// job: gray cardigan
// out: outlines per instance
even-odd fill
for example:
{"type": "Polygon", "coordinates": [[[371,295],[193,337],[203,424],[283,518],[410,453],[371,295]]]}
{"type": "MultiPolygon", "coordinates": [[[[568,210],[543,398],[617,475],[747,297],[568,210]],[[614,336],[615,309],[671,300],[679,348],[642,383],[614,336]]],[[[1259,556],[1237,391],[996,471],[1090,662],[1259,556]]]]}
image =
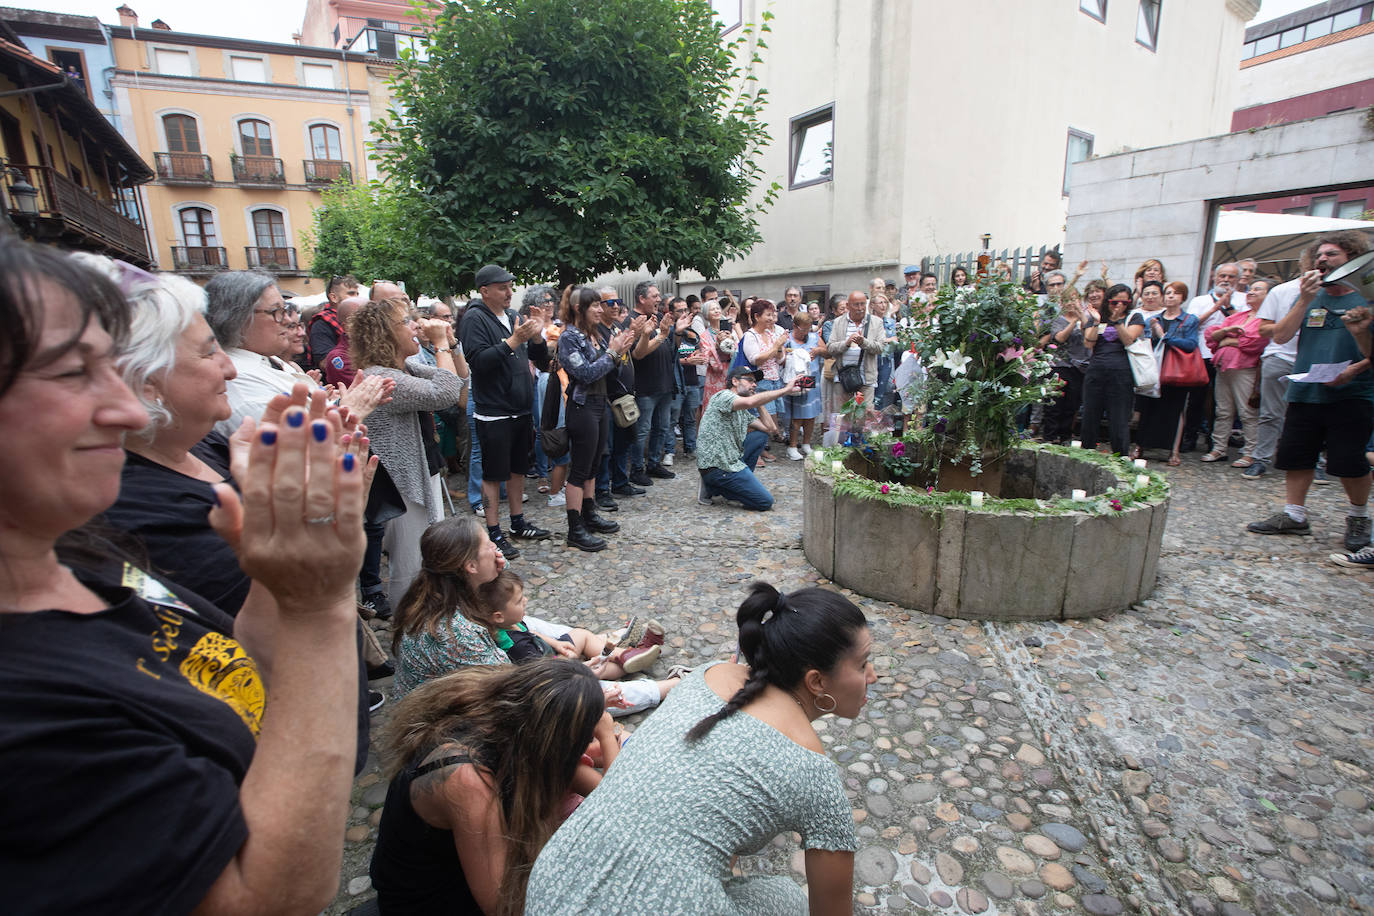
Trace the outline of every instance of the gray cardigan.
{"type": "Polygon", "coordinates": [[[451,407],[458,402],[467,381],[449,371],[427,365],[420,355],[407,359],[405,371],[378,366],[366,367],[366,375],[394,379],[396,383],[391,401],[378,407],[366,420],[372,450],[379,458],[401,494],[410,502],[425,505],[431,523],[443,517],[443,502],[435,502],[428,472],[418,413],[451,407]]]}
{"type": "MultiPolygon", "coordinates": [[[[859,346],[862,352],[862,369],[865,386],[876,386],[878,374],[878,356],[885,347],[885,330],[883,320],[867,313],[864,320],[868,325],[868,334],[859,346]]],[[[830,342],[827,346],[828,355],[838,361],[850,346],[847,339],[850,332],[850,321],[847,311],[833,320],[830,342]]],[[[864,327],[862,321],[858,328],[864,327]]]]}

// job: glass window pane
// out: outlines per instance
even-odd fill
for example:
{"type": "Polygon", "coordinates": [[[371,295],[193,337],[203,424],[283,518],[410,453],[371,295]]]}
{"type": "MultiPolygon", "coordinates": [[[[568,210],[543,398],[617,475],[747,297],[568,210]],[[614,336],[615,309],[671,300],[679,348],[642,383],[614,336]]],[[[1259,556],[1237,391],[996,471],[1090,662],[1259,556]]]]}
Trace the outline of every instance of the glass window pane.
{"type": "Polygon", "coordinates": [[[1080,10],[1100,20],[1105,21],[1107,0],[1080,0],[1080,10]]]}
{"type": "Polygon", "coordinates": [[[302,72],[304,85],[311,88],[335,89],[334,75],[332,67],[325,65],[307,63],[302,65],[302,72]]]}
{"type": "Polygon", "coordinates": [[[1159,0],[1140,0],[1138,15],[1136,38],[1137,42],[1151,49],[1156,49],[1158,31],[1159,11],[1160,5],[1159,0]]]}
{"type": "Polygon", "coordinates": [[[1322,217],[1332,217],[1335,213],[1336,198],[1332,196],[1315,198],[1311,202],[1309,213],[1313,216],[1322,217]]]}
{"type": "Polygon", "coordinates": [[[1307,207],[1291,207],[1282,209],[1282,213],[1286,215],[1307,215],[1307,207]]]}
{"type": "Polygon", "coordinates": [[[342,156],[339,130],[331,125],[316,125],[310,128],[310,133],[312,149],[312,158],[317,159],[342,160],[342,156]]]}
{"type": "Polygon", "coordinates": [[[269,125],[265,122],[256,120],[245,120],[240,123],[240,139],[244,156],[265,156],[269,157],[273,155],[273,147],[269,125]]]}
{"type": "Polygon", "coordinates": [[[1243,45],[1241,60],[1245,60],[1254,56],[1255,50],[1255,42],[1250,42],[1243,45]]]}
{"type": "Polygon", "coordinates": [[[1335,14],[1332,18],[1332,31],[1339,31],[1360,24],[1361,8],[1356,8],[1335,14]]]}
{"type": "Polygon", "coordinates": [[[1069,195],[1069,185],[1070,167],[1075,163],[1084,161],[1092,156],[1093,138],[1087,135],[1070,130],[1068,137],[1063,188],[1063,195],[1069,195]]]}
{"type": "Polygon", "coordinates": [[[1280,47],[1285,48],[1290,47],[1302,41],[1303,37],[1304,29],[1301,27],[1284,31],[1280,37],[1280,47]]]}
{"type": "Polygon", "coordinates": [[[232,79],[239,81],[266,83],[267,79],[265,63],[262,59],[239,57],[231,57],[231,63],[232,79]]]}
{"type": "Polygon", "coordinates": [[[1341,201],[1337,206],[1335,215],[1339,218],[1344,219],[1360,219],[1367,206],[1367,201],[1361,200],[1341,201]]]}
{"type": "Polygon", "coordinates": [[[266,210],[256,210],[253,215],[254,228],[258,248],[278,248],[287,247],[283,216],[276,211],[266,210]]]}
{"type": "Polygon", "coordinates": [[[1306,25],[1304,32],[1304,40],[1310,40],[1327,35],[1332,31],[1332,17],[1327,17],[1306,25]]]}
{"type": "Polygon", "coordinates": [[[720,22],[723,30],[728,30],[740,24],[741,18],[741,0],[711,0],[712,8],[720,22]]]}
{"type": "Polygon", "coordinates": [[[1277,50],[1279,46],[1279,36],[1276,34],[1257,39],[1255,43],[1255,54],[1258,56],[1277,50]]]}
{"type": "Polygon", "coordinates": [[[189,51],[161,49],[156,49],[154,55],[157,71],[161,74],[179,76],[192,76],[191,56],[189,51]]]}
{"type": "Polygon", "coordinates": [[[828,116],[824,121],[814,122],[798,128],[795,143],[795,162],[792,181],[796,184],[819,180],[831,177],[833,168],[833,122],[828,116]]]}

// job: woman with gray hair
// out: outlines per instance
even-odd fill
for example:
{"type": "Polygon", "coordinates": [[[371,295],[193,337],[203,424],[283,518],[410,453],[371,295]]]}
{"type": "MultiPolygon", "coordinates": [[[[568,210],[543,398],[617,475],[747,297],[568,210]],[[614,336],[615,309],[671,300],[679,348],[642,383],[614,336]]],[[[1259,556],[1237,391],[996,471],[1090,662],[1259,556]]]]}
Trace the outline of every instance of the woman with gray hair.
{"type": "MultiPolygon", "coordinates": [[[[292,346],[291,313],[273,277],[261,271],[232,271],[216,275],[204,288],[207,299],[206,321],[238,373],[226,390],[231,413],[214,427],[225,436],[232,435],[245,417],[258,418],[274,396],[291,390],[294,384],[305,379],[302,373],[279,356],[292,346]]],[[[389,396],[393,384],[380,378],[366,378],[360,371],[351,387],[340,390],[338,404],[347,409],[361,422],[389,396]]]]}

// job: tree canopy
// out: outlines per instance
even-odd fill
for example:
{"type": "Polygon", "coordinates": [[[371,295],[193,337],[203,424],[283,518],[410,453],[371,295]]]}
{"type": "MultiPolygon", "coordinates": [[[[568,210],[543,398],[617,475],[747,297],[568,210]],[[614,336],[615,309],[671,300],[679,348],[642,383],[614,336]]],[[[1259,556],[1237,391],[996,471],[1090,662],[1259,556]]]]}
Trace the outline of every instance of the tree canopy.
{"type": "Polygon", "coordinates": [[[758,241],[757,216],[777,195],[776,183],[751,200],[762,171],[754,157],[768,138],[758,116],[764,97],[751,74],[771,13],[724,46],[708,0],[465,0],[445,4],[428,34],[426,59],[406,54],[394,84],[397,115],[380,125],[379,157],[398,195],[415,197],[406,229],[432,251],[431,267],[453,289],[470,288],[473,271],[484,262],[499,262],[525,282],[555,280],[562,285],[616,270],[694,269],[712,278],[726,259],[745,253],[758,241]]]}
{"type": "Polygon", "coordinates": [[[307,244],[315,251],[311,271],[320,278],[351,274],[368,283],[380,279],[405,282],[412,293],[423,292],[435,295],[446,295],[456,290],[451,277],[436,260],[423,235],[415,231],[415,226],[424,221],[421,212],[425,202],[414,195],[400,194],[381,182],[357,185],[337,183],[324,192],[321,205],[314,211],[313,229],[307,233],[307,244]]]}

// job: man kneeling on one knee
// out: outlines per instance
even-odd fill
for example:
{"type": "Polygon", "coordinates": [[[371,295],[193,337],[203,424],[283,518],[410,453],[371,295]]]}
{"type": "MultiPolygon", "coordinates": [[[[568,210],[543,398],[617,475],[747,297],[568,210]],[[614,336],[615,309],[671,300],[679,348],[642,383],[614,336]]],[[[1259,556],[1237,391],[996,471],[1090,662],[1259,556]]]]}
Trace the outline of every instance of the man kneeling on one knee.
{"type": "Polygon", "coordinates": [[[701,477],[698,496],[700,503],[710,504],[712,497],[718,495],[740,504],[746,509],[762,511],[772,508],[774,498],[753,473],[770,433],[777,429],[768,411],[754,413],[755,409],[796,391],[796,379],[776,390],[757,392],[758,383],[763,377],[763,371],[741,366],[731,370],[728,379],[729,387],[713,395],[703,409],[697,439],[697,462],[701,477]]]}

